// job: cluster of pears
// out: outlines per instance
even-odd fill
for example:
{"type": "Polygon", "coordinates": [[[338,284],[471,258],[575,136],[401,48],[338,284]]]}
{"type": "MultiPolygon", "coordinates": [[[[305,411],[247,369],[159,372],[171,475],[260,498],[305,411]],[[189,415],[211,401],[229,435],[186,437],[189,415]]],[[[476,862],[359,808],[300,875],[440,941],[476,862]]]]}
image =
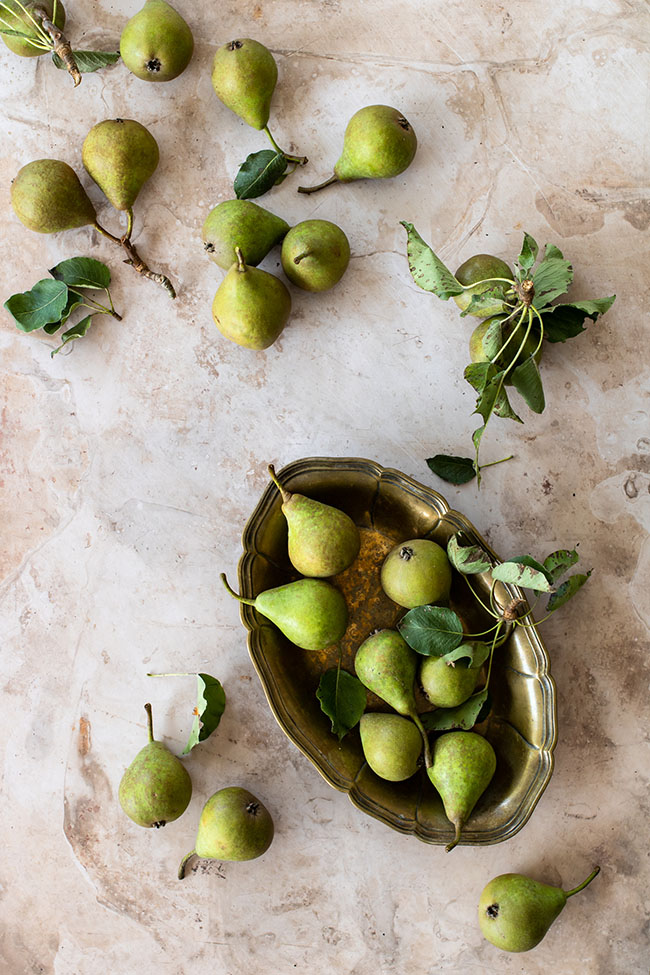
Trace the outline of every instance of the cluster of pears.
{"type": "MultiPolygon", "coordinates": [[[[159,828],[179,818],[188,807],[192,794],[192,781],[184,765],[163,743],[154,739],[151,704],[145,704],[148,722],[148,742],[138,753],[125,771],[120,782],[118,796],[121,807],[128,817],[138,825],[147,828],[159,828]]],[[[254,795],[241,787],[226,787],[218,791],[207,800],[201,814],[194,849],[184,857],[179,869],[179,878],[183,879],[187,861],[194,855],[207,859],[217,859],[225,861],[243,861],[259,857],[268,849],[273,838],[274,829],[272,817],[266,808],[254,795]]]]}
{"type": "Polygon", "coordinates": [[[234,199],[220,203],[210,212],[203,225],[202,236],[205,251],[213,261],[228,272],[215,294],[212,309],[213,318],[220,332],[227,338],[244,347],[259,350],[268,348],[280,335],[290,315],[292,297],[283,282],[274,275],[257,267],[274,246],[282,242],[281,261],[286,276],[294,285],[311,292],[325,291],[337,284],[347,268],[350,257],[350,246],[345,234],[335,223],[320,219],[306,220],[291,228],[285,220],[251,201],[234,199]]]}
{"type": "Polygon", "coordinates": [[[228,592],[242,603],[253,607],[263,616],[272,621],[290,641],[301,649],[319,651],[339,642],[347,629],[348,612],[345,600],[339,589],[326,580],[348,568],[357,557],[360,546],[359,530],[351,518],[339,509],[301,494],[288,492],[278,479],[274,467],[270,464],[268,471],[282,498],[282,511],[286,519],[288,534],[288,554],[293,567],[305,577],[284,585],[266,590],[254,598],[247,598],[235,593],[228,584],[224,573],[221,578],[228,592]]]}
{"type": "Polygon", "coordinates": [[[73,169],[64,161],[53,159],[34,160],[21,168],[12,183],[11,200],[14,211],[23,224],[33,231],[48,234],[90,225],[101,234],[123,248],[127,256],[125,261],[140,274],[162,285],[171,297],[175,297],[174,287],[166,276],[152,271],[141,258],[131,241],[133,226],[133,206],[143,186],[158,167],[159,151],[155,137],[137,120],[117,118],[100,122],[91,128],[83,143],[82,160],[87,172],[115,209],[126,215],[127,227],[123,234],[116,236],[99,224],[94,206],[73,169]]]}

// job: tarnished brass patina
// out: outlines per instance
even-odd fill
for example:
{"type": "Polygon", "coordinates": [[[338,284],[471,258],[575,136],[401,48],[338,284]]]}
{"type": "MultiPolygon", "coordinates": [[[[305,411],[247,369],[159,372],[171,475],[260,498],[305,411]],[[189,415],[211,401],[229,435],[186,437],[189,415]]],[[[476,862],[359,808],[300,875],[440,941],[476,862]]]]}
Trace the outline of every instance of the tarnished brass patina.
{"type": "MultiPolygon", "coordinates": [[[[360,458],[306,458],[287,465],[278,475],[289,492],[302,493],[346,511],[360,527],[362,542],[357,562],[332,580],[345,594],[351,620],[342,644],[342,666],[354,674],[354,656],[359,645],[374,630],[393,626],[405,612],[385,597],[380,585],[380,567],[387,553],[398,542],[424,536],[444,545],[452,534],[462,530],[466,541],[480,544],[496,564],[499,559],[462,513],[450,509],[443,496],[403,474],[360,458]]],[[[422,770],[406,782],[392,783],[378,778],[365,763],[357,727],[339,743],[315,695],[322,672],[337,664],[338,647],[315,653],[298,649],[250,606],[241,605],[242,620],[249,631],[249,651],[272,710],[283,730],[333,787],[345,791],[356,806],[394,829],[433,844],[448,844],[451,830],[437,793],[422,770]]],[[[551,777],[556,736],[555,688],[545,647],[534,628],[513,627],[506,642],[496,650],[490,687],[494,708],[480,729],[494,746],[498,761],[496,774],[464,829],[461,845],[490,845],[510,838],[526,823],[551,777]]],[[[247,597],[298,578],[287,557],[287,530],[278,491],[270,482],[242,533],[244,551],[238,569],[240,593],[247,597]]],[[[450,602],[470,633],[486,629],[490,619],[472,595],[464,580],[455,573],[450,602]]],[[[503,609],[517,599],[526,599],[520,589],[498,583],[494,594],[503,609]]],[[[471,577],[477,592],[485,602],[492,583],[490,573],[471,577]]],[[[389,710],[388,706],[369,693],[369,710],[389,710]]],[[[419,711],[432,710],[424,696],[418,695],[419,711]]]]}

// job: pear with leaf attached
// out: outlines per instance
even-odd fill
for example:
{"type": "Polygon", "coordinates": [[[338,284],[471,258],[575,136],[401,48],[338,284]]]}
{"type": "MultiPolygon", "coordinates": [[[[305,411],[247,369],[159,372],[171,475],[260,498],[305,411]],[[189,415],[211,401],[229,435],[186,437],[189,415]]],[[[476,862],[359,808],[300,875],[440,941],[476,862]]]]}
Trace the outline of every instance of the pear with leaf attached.
{"type": "Polygon", "coordinates": [[[231,110],[250,126],[259,130],[265,129],[269,120],[271,102],[278,76],[277,66],[272,54],[262,43],[250,38],[241,38],[229,42],[221,46],[215,54],[212,71],[212,85],[217,95],[224,105],[231,110]]]}
{"type": "Polygon", "coordinates": [[[11,200],[14,211],[23,224],[33,231],[40,233],[52,233],[94,224],[96,220],[95,209],[73,169],[65,162],[53,159],[41,159],[30,162],[20,169],[11,186],[11,200]]]}
{"type": "Polygon", "coordinates": [[[293,566],[304,576],[324,578],[335,575],[349,567],[358,555],[360,544],[359,530],[349,515],[339,509],[301,494],[287,492],[278,479],[273,466],[269,465],[268,470],[272,480],[282,495],[282,510],[287,520],[288,532],[288,555],[293,566]]]}
{"type": "Polygon", "coordinates": [[[563,909],[568,898],[581,891],[598,875],[600,868],[596,867],[580,885],[568,891],[536,881],[524,875],[512,873],[497,876],[486,885],[480,897],[478,911],[479,926],[484,937],[498,948],[511,952],[522,952],[530,950],[540,942],[563,909]]]}
{"type": "Polygon", "coordinates": [[[245,262],[240,248],[236,247],[237,261],[230,269],[216,292],[212,307],[213,319],[220,332],[227,338],[239,345],[254,350],[265,350],[279,337],[289,317],[291,309],[291,297],[284,283],[268,272],[258,268],[248,266],[245,262]]]}
{"type": "Polygon", "coordinates": [[[352,116],[345,130],[342,153],[334,168],[334,174],[328,180],[314,187],[300,187],[298,192],[311,193],[337,182],[348,182],[360,179],[392,178],[403,172],[412,163],[417,147],[417,139],[412,126],[399,110],[385,105],[372,105],[361,109],[352,116]]]}
{"type": "Polygon", "coordinates": [[[264,804],[246,789],[239,787],[227,787],[218,791],[207,800],[202,811],[196,837],[195,848],[186,855],[181,862],[178,873],[179,879],[184,879],[187,861],[195,855],[204,859],[215,859],[223,861],[244,861],[254,859],[264,854],[273,840],[274,828],[272,817],[264,804]]]}
{"type": "Polygon", "coordinates": [[[125,814],[137,824],[144,827],[160,827],[180,817],[189,804],[192,793],[191,779],[183,764],[162,742],[154,740],[151,705],[146,703],[149,741],[140,751],[123,774],[119,787],[119,802],[125,814]]]}
{"type": "Polygon", "coordinates": [[[422,751],[422,740],[420,732],[412,721],[398,714],[375,712],[369,712],[362,715],[359,726],[362,748],[368,765],[378,776],[389,781],[402,781],[412,776],[417,770],[419,757],[422,751]]]}
{"type": "Polygon", "coordinates": [[[448,852],[456,846],[461,838],[462,830],[477,802],[489,784],[496,769],[496,756],[490,743],[478,733],[467,731],[452,731],[440,736],[434,743],[432,767],[427,769],[430,780],[440,794],[447,818],[455,827],[454,839],[445,847],[448,852]]]}
{"type": "Polygon", "coordinates": [[[0,6],[0,28],[4,30],[14,30],[16,34],[0,34],[5,45],[14,53],[23,57],[35,57],[48,52],[51,48],[44,48],[42,38],[35,24],[40,25],[43,13],[60,31],[65,27],[66,16],[63,4],[58,0],[55,11],[55,0],[29,0],[23,3],[16,0],[4,0],[0,6]]]}
{"type": "Polygon", "coordinates": [[[159,160],[159,150],[156,140],[144,126],[135,120],[119,118],[100,122],[90,130],[84,141],[82,149],[82,160],[86,170],[113,206],[119,211],[130,211],[143,185],[156,170],[159,160]]]}
{"type": "Polygon", "coordinates": [[[120,40],[120,54],[128,69],[139,79],[154,82],[163,82],[173,80],[183,72],[191,60],[194,44],[192,32],[188,25],[176,10],[165,0],[146,0],[143,8],[129,20],[123,29],[120,40]]]}
{"type": "Polygon", "coordinates": [[[202,235],[205,250],[211,260],[224,269],[229,269],[237,259],[235,248],[239,247],[246,265],[255,268],[267,255],[272,248],[282,240],[289,230],[289,224],[283,219],[249,200],[232,199],[224,201],[212,209],[203,224],[202,235]]]}
{"type": "MultiPolygon", "coordinates": [[[[461,311],[467,311],[474,295],[481,295],[498,287],[507,290],[514,277],[513,272],[506,262],[497,257],[487,254],[478,254],[469,258],[460,265],[456,272],[455,277],[466,289],[459,295],[454,295],[453,299],[461,311]],[[489,279],[501,279],[496,282],[489,279]]],[[[486,318],[502,313],[508,314],[510,310],[500,297],[495,296],[494,301],[467,313],[482,318],[486,318]]]]}
{"type": "Polygon", "coordinates": [[[432,761],[427,734],[417,713],[414,691],[414,684],[417,666],[417,655],[408,645],[400,634],[394,630],[385,629],[375,632],[366,639],[357,650],[354,664],[357,677],[370,690],[396,710],[399,714],[410,718],[419,730],[423,741],[425,765],[428,769],[432,761]]]}
{"type": "Polygon", "coordinates": [[[243,597],[234,592],[228,583],[225,574],[221,574],[221,579],[228,592],[241,603],[252,606],[262,615],[273,622],[289,640],[301,649],[319,651],[337,643],[343,636],[347,627],[348,613],[344,597],[333,585],[321,579],[303,579],[264,591],[254,599],[243,597]]]}

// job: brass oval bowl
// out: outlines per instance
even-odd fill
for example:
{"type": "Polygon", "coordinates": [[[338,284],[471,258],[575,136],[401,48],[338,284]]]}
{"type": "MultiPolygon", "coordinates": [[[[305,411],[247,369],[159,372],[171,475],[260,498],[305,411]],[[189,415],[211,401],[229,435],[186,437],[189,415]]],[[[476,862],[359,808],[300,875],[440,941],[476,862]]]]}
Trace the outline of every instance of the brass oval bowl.
{"type": "MultiPolygon", "coordinates": [[[[459,530],[500,561],[470,522],[437,493],[394,469],[383,468],[370,460],[354,458],[305,458],[289,464],[278,475],[289,492],[301,493],[347,511],[360,528],[362,543],[358,560],[333,580],[345,595],[351,617],[342,645],[342,666],[353,673],[356,649],[373,630],[394,625],[404,612],[383,594],[378,576],[384,557],[396,543],[417,537],[428,537],[444,545],[459,530]]],[[[302,651],[289,642],[276,627],[249,606],[242,604],[241,617],[248,630],[249,652],[274,715],[284,731],[333,787],[346,792],[357,807],[394,829],[433,844],[447,844],[452,833],[439,798],[423,770],[405,782],[393,783],[378,778],[365,763],[357,727],[339,743],[315,695],[322,673],[338,663],[336,646],[318,653],[302,651]]],[[[495,654],[490,688],[493,710],[481,730],[496,748],[498,770],[465,827],[461,845],[490,845],[510,838],[527,822],[551,777],[556,736],[555,688],[545,647],[534,629],[516,627],[495,654]]],[[[238,573],[241,594],[250,597],[299,577],[288,560],[286,523],[278,490],[270,482],[245,527],[238,573]]],[[[488,618],[462,579],[455,572],[450,603],[473,632],[480,632],[488,618]]],[[[496,598],[503,606],[513,597],[525,597],[517,587],[497,585],[496,598]]],[[[490,592],[491,580],[489,572],[472,579],[482,598],[490,592]]],[[[369,694],[370,710],[390,710],[381,700],[369,694]]],[[[432,709],[421,695],[420,711],[432,709]]]]}

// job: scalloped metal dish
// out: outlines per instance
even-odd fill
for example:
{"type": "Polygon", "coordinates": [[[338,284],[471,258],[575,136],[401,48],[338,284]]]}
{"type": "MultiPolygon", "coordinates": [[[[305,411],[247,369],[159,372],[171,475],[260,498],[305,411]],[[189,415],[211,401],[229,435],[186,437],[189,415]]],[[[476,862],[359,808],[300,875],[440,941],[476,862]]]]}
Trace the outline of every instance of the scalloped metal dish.
{"type": "MultiPolygon", "coordinates": [[[[415,537],[427,537],[444,544],[458,530],[499,559],[462,513],[452,510],[442,496],[394,469],[386,469],[369,460],[357,458],[306,458],[290,464],[278,474],[289,492],[302,493],[345,510],[359,526],[362,539],[361,553],[353,566],[332,580],[345,594],[351,619],[342,646],[342,666],[353,673],[356,648],[374,629],[393,626],[404,612],[382,594],[378,573],[386,553],[397,543],[415,537]]],[[[357,728],[338,743],[315,695],[322,672],[337,664],[337,648],[313,654],[297,648],[251,606],[241,605],[241,617],[248,630],[248,649],[272,710],[280,726],[332,786],[347,793],[357,807],[396,830],[432,844],[446,844],[451,832],[439,797],[423,771],[405,782],[393,784],[377,777],[365,763],[357,728]]],[[[478,803],[463,833],[462,845],[490,845],[510,838],[527,822],[551,777],[556,736],[555,688],[545,648],[536,631],[517,627],[495,655],[491,684],[493,711],[481,730],[495,747],[498,763],[494,779],[478,803]]],[[[298,577],[287,558],[287,529],[277,489],[270,482],[244,529],[243,552],[238,569],[240,592],[248,597],[298,577]]],[[[455,578],[450,602],[472,632],[479,632],[488,618],[461,578],[455,578]]],[[[498,585],[496,596],[503,603],[523,593],[515,587],[498,585]]],[[[472,577],[482,596],[488,593],[492,581],[489,574],[472,577]]],[[[370,694],[371,710],[390,710],[382,701],[370,694]]],[[[421,712],[431,707],[420,697],[421,712]]]]}

